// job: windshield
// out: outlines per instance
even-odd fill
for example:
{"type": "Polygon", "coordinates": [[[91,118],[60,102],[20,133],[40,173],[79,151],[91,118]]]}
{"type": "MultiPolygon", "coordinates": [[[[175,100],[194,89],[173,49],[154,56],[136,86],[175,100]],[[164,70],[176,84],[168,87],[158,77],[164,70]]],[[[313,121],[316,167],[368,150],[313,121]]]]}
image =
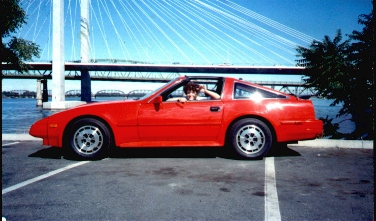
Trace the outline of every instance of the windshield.
{"type": "Polygon", "coordinates": [[[176,79],[173,79],[166,84],[163,85],[152,91],[137,99],[138,100],[140,100],[145,99],[153,94],[159,90],[172,82],[177,80],[179,78],[174,78],[176,79]]]}

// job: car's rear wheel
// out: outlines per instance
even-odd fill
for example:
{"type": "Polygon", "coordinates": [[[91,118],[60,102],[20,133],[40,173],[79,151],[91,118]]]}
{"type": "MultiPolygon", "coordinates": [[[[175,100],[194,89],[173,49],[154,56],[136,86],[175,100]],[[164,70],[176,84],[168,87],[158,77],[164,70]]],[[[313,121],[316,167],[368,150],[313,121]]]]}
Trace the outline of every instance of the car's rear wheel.
{"type": "Polygon", "coordinates": [[[249,118],[248,118],[237,121],[231,128],[229,135],[229,140],[231,146],[239,156],[249,159],[258,159],[264,157],[268,152],[271,148],[273,141],[272,133],[269,127],[263,122],[257,119],[249,118]]]}
{"type": "Polygon", "coordinates": [[[109,130],[105,124],[98,120],[89,118],[84,118],[86,119],[81,119],[72,124],[70,128],[69,127],[67,144],[69,145],[69,150],[76,156],[82,159],[99,159],[103,158],[111,146],[112,144],[112,138],[111,134],[109,130]]]}

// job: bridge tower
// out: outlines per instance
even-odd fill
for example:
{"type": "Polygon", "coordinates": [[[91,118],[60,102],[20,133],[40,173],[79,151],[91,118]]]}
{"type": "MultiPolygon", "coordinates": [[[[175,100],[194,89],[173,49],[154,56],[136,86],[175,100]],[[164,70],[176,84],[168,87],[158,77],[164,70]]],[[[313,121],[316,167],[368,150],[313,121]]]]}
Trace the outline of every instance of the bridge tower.
{"type": "Polygon", "coordinates": [[[64,1],[58,0],[53,0],[53,20],[52,27],[53,25],[52,40],[52,53],[53,51],[52,60],[52,102],[43,103],[43,107],[47,109],[65,109],[65,79],[64,46],[64,1]]]}
{"type": "MultiPolygon", "coordinates": [[[[90,33],[89,26],[90,28],[89,12],[89,8],[90,0],[81,0],[81,38],[80,36],[81,44],[81,63],[89,63],[90,61],[90,33]]],[[[88,70],[82,70],[81,73],[81,101],[91,102],[91,78],[88,70]]]]}
{"type": "Polygon", "coordinates": [[[53,8],[53,20],[52,27],[53,25],[52,40],[52,50],[53,54],[52,61],[52,102],[47,102],[43,103],[43,109],[64,109],[69,108],[83,103],[79,101],[73,102],[75,101],[67,102],[65,100],[65,72],[64,39],[64,1],[60,0],[52,0],[53,8]]]}

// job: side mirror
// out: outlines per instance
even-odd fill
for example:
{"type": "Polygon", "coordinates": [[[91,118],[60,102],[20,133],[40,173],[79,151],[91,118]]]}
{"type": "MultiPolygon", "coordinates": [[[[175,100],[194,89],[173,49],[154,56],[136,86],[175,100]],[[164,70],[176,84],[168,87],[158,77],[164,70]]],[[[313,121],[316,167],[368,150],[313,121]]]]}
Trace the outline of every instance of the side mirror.
{"type": "Polygon", "coordinates": [[[162,96],[158,96],[154,98],[153,103],[158,104],[162,103],[163,99],[162,100],[162,96]]]}

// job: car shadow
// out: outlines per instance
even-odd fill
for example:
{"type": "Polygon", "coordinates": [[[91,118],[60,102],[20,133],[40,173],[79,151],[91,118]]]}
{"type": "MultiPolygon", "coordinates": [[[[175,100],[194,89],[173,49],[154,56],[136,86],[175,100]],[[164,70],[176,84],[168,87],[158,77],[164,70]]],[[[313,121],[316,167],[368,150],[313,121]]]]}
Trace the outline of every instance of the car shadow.
{"type": "Polygon", "coordinates": [[[186,147],[180,148],[181,147],[177,148],[121,148],[114,148],[109,152],[108,157],[111,158],[216,158],[218,154],[217,153],[219,148],[194,148],[186,147]]]}
{"type": "Polygon", "coordinates": [[[286,143],[280,143],[282,144],[277,144],[271,149],[267,155],[267,156],[274,157],[289,157],[300,156],[302,155],[298,152],[288,147],[286,143]]]}
{"type": "MultiPolygon", "coordinates": [[[[108,152],[107,157],[116,159],[125,158],[178,158],[220,158],[234,160],[245,160],[240,157],[229,147],[226,146],[221,148],[199,147],[159,148],[113,148],[108,152]]],[[[62,159],[78,161],[81,160],[71,155],[66,154],[62,148],[53,147],[49,147],[37,151],[37,152],[30,154],[29,157],[33,157],[51,159],[62,159]]],[[[277,145],[268,153],[267,157],[273,156],[274,157],[281,157],[302,156],[297,152],[287,147],[287,145],[277,145]]],[[[263,160],[261,158],[254,160],[263,160]]]]}
{"type": "MultiPolygon", "coordinates": [[[[239,157],[229,146],[225,146],[221,148],[215,147],[212,148],[208,147],[199,147],[159,148],[113,148],[110,152],[108,156],[110,158],[220,158],[234,160],[244,160],[246,159],[239,157]]],[[[281,157],[288,157],[301,156],[300,153],[288,147],[287,144],[276,144],[266,156],[281,157]]],[[[263,160],[261,158],[254,160],[263,160]]]]}
{"type": "Polygon", "coordinates": [[[29,155],[27,156],[32,157],[40,158],[55,159],[59,159],[63,158],[64,154],[63,150],[61,148],[53,147],[49,147],[47,148],[46,148],[39,150],[36,152],[29,155]]]}

